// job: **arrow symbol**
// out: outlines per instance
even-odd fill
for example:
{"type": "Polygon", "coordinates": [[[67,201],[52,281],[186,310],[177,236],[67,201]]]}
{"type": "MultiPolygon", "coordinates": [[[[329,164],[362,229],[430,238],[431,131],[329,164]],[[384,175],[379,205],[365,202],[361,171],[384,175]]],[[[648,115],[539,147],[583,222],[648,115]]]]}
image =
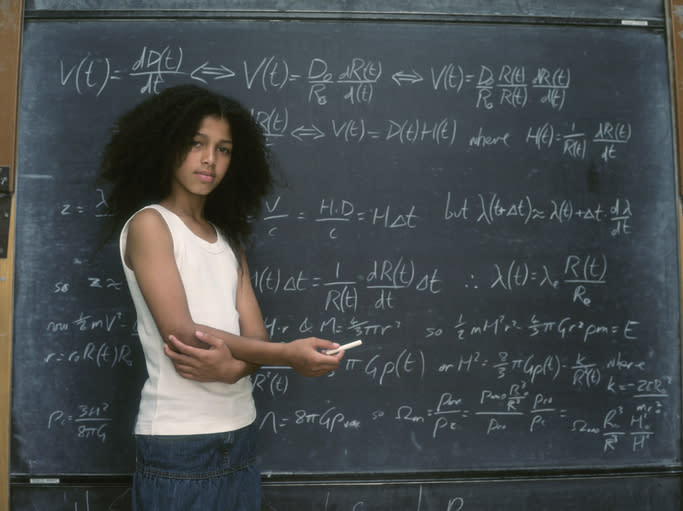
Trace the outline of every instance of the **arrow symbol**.
{"type": "Polygon", "coordinates": [[[418,73],[414,70],[410,73],[403,71],[396,72],[391,78],[400,86],[402,85],[402,82],[408,82],[412,84],[418,82],[423,81],[423,77],[418,73]]]}
{"type": "Polygon", "coordinates": [[[312,127],[308,128],[301,126],[292,131],[292,136],[298,140],[302,141],[304,137],[311,137],[316,140],[325,136],[324,132],[323,132],[313,124],[312,127]]]}
{"type": "Polygon", "coordinates": [[[198,80],[204,83],[208,83],[202,77],[197,75],[204,75],[213,76],[215,80],[230,78],[235,76],[235,73],[230,69],[222,65],[218,67],[212,66],[208,66],[208,61],[198,67],[190,74],[191,78],[198,80]]]}

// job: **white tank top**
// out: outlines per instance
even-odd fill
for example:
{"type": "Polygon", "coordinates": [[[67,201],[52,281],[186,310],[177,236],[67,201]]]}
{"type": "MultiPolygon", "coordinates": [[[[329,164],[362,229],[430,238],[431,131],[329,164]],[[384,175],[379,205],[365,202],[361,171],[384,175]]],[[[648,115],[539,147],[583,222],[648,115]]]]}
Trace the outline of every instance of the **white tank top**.
{"type": "MultiPolygon", "coordinates": [[[[183,378],[177,374],[172,363],[164,353],[161,335],[140,291],[134,272],[125,264],[124,257],[130,218],[123,227],[120,237],[120,256],[137,315],[137,331],[145,356],[148,378],[143,386],[135,428],[135,434],[154,435],[182,435],[215,433],[235,430],[251,424],[255,420],[256,414],[250,378],[246,377],[234,384],[214,382],[202,383],[183,378]]],[[[169,227],[173,240],[174,255],[186,293],[191,316],[195,322],[240,335],[239,316],[235,306],[238,277],[238,262],[227,240],[219,233],[216,243],[210,243],[194,234],[177,215],[159,205],[152,205],[162,216],[169,227]]]]}

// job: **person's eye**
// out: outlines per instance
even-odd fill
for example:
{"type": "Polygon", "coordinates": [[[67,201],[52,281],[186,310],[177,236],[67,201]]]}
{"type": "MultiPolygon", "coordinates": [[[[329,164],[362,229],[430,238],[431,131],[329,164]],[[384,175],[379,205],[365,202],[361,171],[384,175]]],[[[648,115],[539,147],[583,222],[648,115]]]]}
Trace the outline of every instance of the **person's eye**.
{"type": "Polygon", "coordinates": [[[220,151],[224,154],[226,155],[230,155],[232,151],[231,152],[231,148],[225,147],[220,147],[219,150],[220,151]]]}

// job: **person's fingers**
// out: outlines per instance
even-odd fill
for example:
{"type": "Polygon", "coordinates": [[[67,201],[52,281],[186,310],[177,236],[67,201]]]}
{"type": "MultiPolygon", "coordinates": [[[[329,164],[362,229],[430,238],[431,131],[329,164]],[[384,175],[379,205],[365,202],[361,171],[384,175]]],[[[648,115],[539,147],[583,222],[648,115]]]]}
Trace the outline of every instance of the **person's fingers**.
{"type": "Polygon", "coordinates": [[[195,333],[195,337],[202,342],[210,346],[216,348],[220,348],[223,344],[223,340],[213,335],[203,331],[197,330],[195,333]]]}

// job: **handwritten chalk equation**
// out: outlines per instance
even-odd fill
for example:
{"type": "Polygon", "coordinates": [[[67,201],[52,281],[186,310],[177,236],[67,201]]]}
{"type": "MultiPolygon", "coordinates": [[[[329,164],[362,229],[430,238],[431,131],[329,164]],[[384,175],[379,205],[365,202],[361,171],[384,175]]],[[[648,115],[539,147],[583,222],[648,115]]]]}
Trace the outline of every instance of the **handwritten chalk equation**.
{"type": "Polygon", "coordinates": [[[132,80],[136,82],[140,94],[155,94],[174,77],[193,80],[203,84],[225,80],[239,81],[247,90],[258,89],[266,93],[277,93],[288,87],[301,85],[308,103],[320,106],[328,105],[332,93],[351,104],[371,104],[378,93],[378,86],[398,88],[421,88],[434,93],[471,94],[472,105],[478,109],[491,110],[498,107],[526,108],[532,101],[558,111],[564,108],[572,79],[572,69],[560,66],[553,68],[515,64],[480,64],[466,69],[457,62],[446,62],[422,68],[416,66],[386,70],[381,58],[353,56],[333,62],[323,57],[313,57],[307,63],[294,65],[285,57],[273,54],[254,59],[235,62],[212,62],[204,57],[187,56],[183,46],[161,45],[155,47],[143,46],[129,62],[121,64],[115,63],[113,58],[96,51],[87,52],[79,58],[59,58],[59,82],[62,87],[71,87],[78,95],[91,94],[99,96],[116,81],[132,80]]]}
{"type": "Polygon", "coordinates": [[[502,221],[518,221],[525,225],[533,223],[554,223],[558,224],[581,223],[608,224],[610,228],[610,235],[614,237],[632,234],[631,222],[634,215],[630,199],[617,196],[609,206],[598,202],[591,204],[577,204],[573,199],[538,199],[528,195],[518,198],[506,198],[495,192],[481,193],[475,198],[468,197],[457,198],[451,192],[447,192],[443,209],[443,219],[449,221],[469,221],[490,225],[502,221]]]}
{"type": "MultiPolygon", "coordinates": [[[[315,208],[309,210],[290,206],[288,196],[279,195],[266,199],[262,216],[254,219],[267,236],[274,237],[287,225],[306,223],[319,226],[325,236],[330,239],[339,239],[346,231],[345,226],[367,225],[369,229],[380,229],[389,231],[418,230],[428,223],[442,222],[492,225],[503,222],[513,222],[528,225],[539,223],[567,225],[577,223],[601,225],[607,226],[611,237],[631,236],[634,232],[635,211],[630,198],[618,196],[605,205],[601,202],[555,197],[539,197],[528,194],[516,197],[505,196],[495,191],[481,192],[475,195],[462,196],[447,190],[441,197],[441,202],[430,200],[428,210],[416,196],[401,197],[400,204],[385,202],[367,205],[352,197],[328,195],[314,200],[315,208]]],[[[90,195],[92,200],[79,203],[69,200],[58,203],[55,208],[64,222],[73,222],[75,217],[97,218],[109,216],[109,208],[101,189],[95,189],[90,195]]],[[[112,283],[100,279],[98,283],[107,286],[112,283]]]]}
{"type": "Polygon", "coordinates": [[[122,344],[115,344],[104,342],[94,342],[90,341],[85,346],[74,349],[63,349],[56,351],[50,351],[43,359],[44,364],[49,365],[93,365],[98,368],[106,368],[113,369],[120,366],[132,367],[134,363],[134,352],[132,346],[126,343],[122,344]]]}
{"type": "Polygon", "coordinates": [[[562,154],[578,160],[586,160],[590,145],[597,145],[600,159],[606,163],[617,158],[617,148],[621,145],[627,145],[633,136],[633,128],[631,122],[599,121],[597,128],[592,129],[592,134],[580,129],[573,122],[564,132],[561,128],[549,123],[528,128],[525,141],[540,150],[548,150],[556,146],[561,147],[562,154]]]}
{"type": "Polygon", "coordinates": [[[113,331],[129,328],[132,323],[126,319],[126,315],[123,311],[119,311],[102,313],[96,316],[80,311],[77,318],[65,321],[59,320],[51,320],[46,323],[45,331],[50,334],[76,331],[85,332],[104,332],[109,333],[113,331]]]}
{"type": "MultiPolygon", "coordinates": [[[[381,407],[366,411],[360,407],[351,415],[333,402],[327,408],[302,409],[286,412],[267,409],[262,412],[258,422],[260,429],[274,435],[286,434],[291,429],[304,429],[313,433],[318,429],[330,434],[352,435],[387,423],[400,424],[402,428],[394,432],[410,432],[411,440],[419,449],[419,444],[438,441],[445,436],[461,435],[463,430],[478,431],[481,437],[498,436],[521,431],[540,442],[547,436],[563,429],[573,438],[590,437],[596,450],[604,453],[624,449],[634,452],[644,452],[655,433],[654,424],[666,410],[669,389],[656,391],[657,396],[638,394],[627,396],[604,395],[600,405],[596,402],[599,419],[585,417],[579,409],[567,404],[565,392],[557,393],[547,382],[532,376],[540,374],[551,381],[560,378],[555,356],[536,358],[532,355],[519,361],[520,373],[503,387],[492,384],[481,386],[473,398],[459,393],[455,384],[450,384],[455,390],[449,390],[445,381],[440,391],[423,395],[414,401],[407,399],[390,408],[381,407]]],[[[632,382],[635,387],[659,388],[671,385],[671,377],[649,379],[638,379],[632,382]]],[[[578,366],[573,365],[567,373],[573,378],[578,366]]],[[[577,356],[577,365],[584,365],[581,354],[577,356]]],[[[358,365],[359,360],[354,359],[350,364],[358,365]]]]}
{"type": "Polygon", "coordinates": [[[254,288],[261,295],[273,295],[299,293],[321,290],[326,294],[322,311],[327,312],[354,313],[360,310],[390,310],[396,308],[395,298],[398,293],[424,293],[428,295],[439,295],[451,285],[455,284],[472,291],[487,289],[508,293],[533,286],[551,291],[560,291],[567,287],[570,291],[570,302],[588,307],[594,306],[593,290],[608,286],[609,264],[607,256],[603,253],[587,253],[583,254],[569,254],[557,259],[561,262],[555,267],[550,263],[534,263],[524,260],[513,259],[506,262],[494,262],[488,270],[480,270],[478,274],[468,272],[449,282],[444,282],[441,269],[437,266],[419,267],[413,259],[406,257],[372,259],[364,271],[356,272],[355,277],[344,277],[341,260],[335,263],[333,275],[316,274],[305,268],[289,270],[274,266],[255,267],[251,276],[254,288]],[[361,303],[361,294],[367,298],[369,292],[381,292],[373,303],[361,303]]]}
{"type": "Polygon", "coordinates": [[[462,313],[455,313],[455,320],[452,325],[444,325],[434,324],[424,329],[424,339],[441,338],[461,342],[465,342],[482,337],[489,338],[524,335],[530,338],[573,340],[584,344],[594,340],[603,340],[607,338],[617,338],[627,341],[634,341],[638,339],[641,322],[633,319],[625,319],[619,322],[601,321],[590,321],[582,317],[575,317],[568,315],[557,318],[553,317],[544,317],[536,313],[531,313],[528,318],[514,318],[503,314],[476,320],[470,320],[462,313]]]}
{"type": "Polygon", "coordinates": [[[398,320],[391,320],[381,321],[377,319],[368,319],[361,317],[341,318],[336,316],[314,317],[309,316],[299,317],[292,317],[266,316],[264,320],[266,328],[271,338],[277,338],[287,335],[314,335],[332,338],[347,334],[351,337],[370,336],[386,337],[402,329],[403,323],[398,320]]]}
{"type": "Polygon", "coordinates": [[[445,195],[441,194],[442,202],[432,201],[426,206],[412,197],[400,201],[400,205],[389,203],[369,206],[349,197],[326,196],[319,199],[317,209],[312,211],[289,206],[286,198],[281,195],[266,200],[264,214],[257,220],[267,236],[275,237],[285,228],[293,224],[308,223],[319,226],[322,235],[333,240],[342,238],[350,229],[356,233],[358,225],[367,225],[368,230],[377,229],[392,231],[403,230],[417,230],[441,221],[451,224],[475,224],[492,225],[500,223],[512,223],[525,225],[542,224],[557,224],[566,225],[580,223],[606,226],[610,235],[614,238],[633,235],[634,209],[628,197],[616,197],[609,205],[596,201],[587,204],[587,198],[580,203],[571,199],[536,197],[529,195],[518,197],[506,197],[496,192],[483,192],[473,196],[459,196],[447,190],[445,195]]]}
{"type": "Polygon", "coordinates": [[[109,414],[112,413],[110,404],[106,402],[94,404],[80,404],[76,406],[74,410],[69,410],[57,409],[52,411],[47,418],[47,430],[58,430],[65,431],[79,439],[84,440],[96,440],[102,443],[107,443],[107,435],[113,419],[109,414]]]}
{"type": "Polygon", "coordinates": [[[87,280],[81,279],[77,282],[74,282],[67,279],[63,279],[58,281],[53,284],[52,293],[61,295],[73,293],[77,289],[80,291],[82,287],[86,287],[92,289],[123,291],[127,290],[126,289],[124,281],[118,276],[114,277],[104,276],[88,276],[87,280]]]}
{"type": "Polygon", "coordinates": [[[322,118],[315,122],[296,121],[290,113],[288,107],[276,107],[269,110],[251,108],[251,114],[262,129],[268,145],[273,146],[278,140],[286,140],[290,142],[313,143],[330,139],[340,143],[355,144],[379,142],[395,143],[406,146],[424,144],[442,145],[452,147],[460,140],[455,137],[459,134],[457,119],[451,116],[426,118],[393,118],[371,121],[364,118],[329,119],[322,118]]]}
{"type": "Polygon", "coordinates": [[[279,414],[272,410],[265,413],[260,420],[259,427],[261,430],[266,429],[276,434],[289,427],[304,426],[313,430],[321,430],[327,433],[335,433],[341,430],[357,430],[361,429],[361,421],[354,417],[354,413],[345,412],[336,406],[331,406],[324,409],[315,407],[308,409],[298,409],[293,411],[291,415],[279,414]]]}

